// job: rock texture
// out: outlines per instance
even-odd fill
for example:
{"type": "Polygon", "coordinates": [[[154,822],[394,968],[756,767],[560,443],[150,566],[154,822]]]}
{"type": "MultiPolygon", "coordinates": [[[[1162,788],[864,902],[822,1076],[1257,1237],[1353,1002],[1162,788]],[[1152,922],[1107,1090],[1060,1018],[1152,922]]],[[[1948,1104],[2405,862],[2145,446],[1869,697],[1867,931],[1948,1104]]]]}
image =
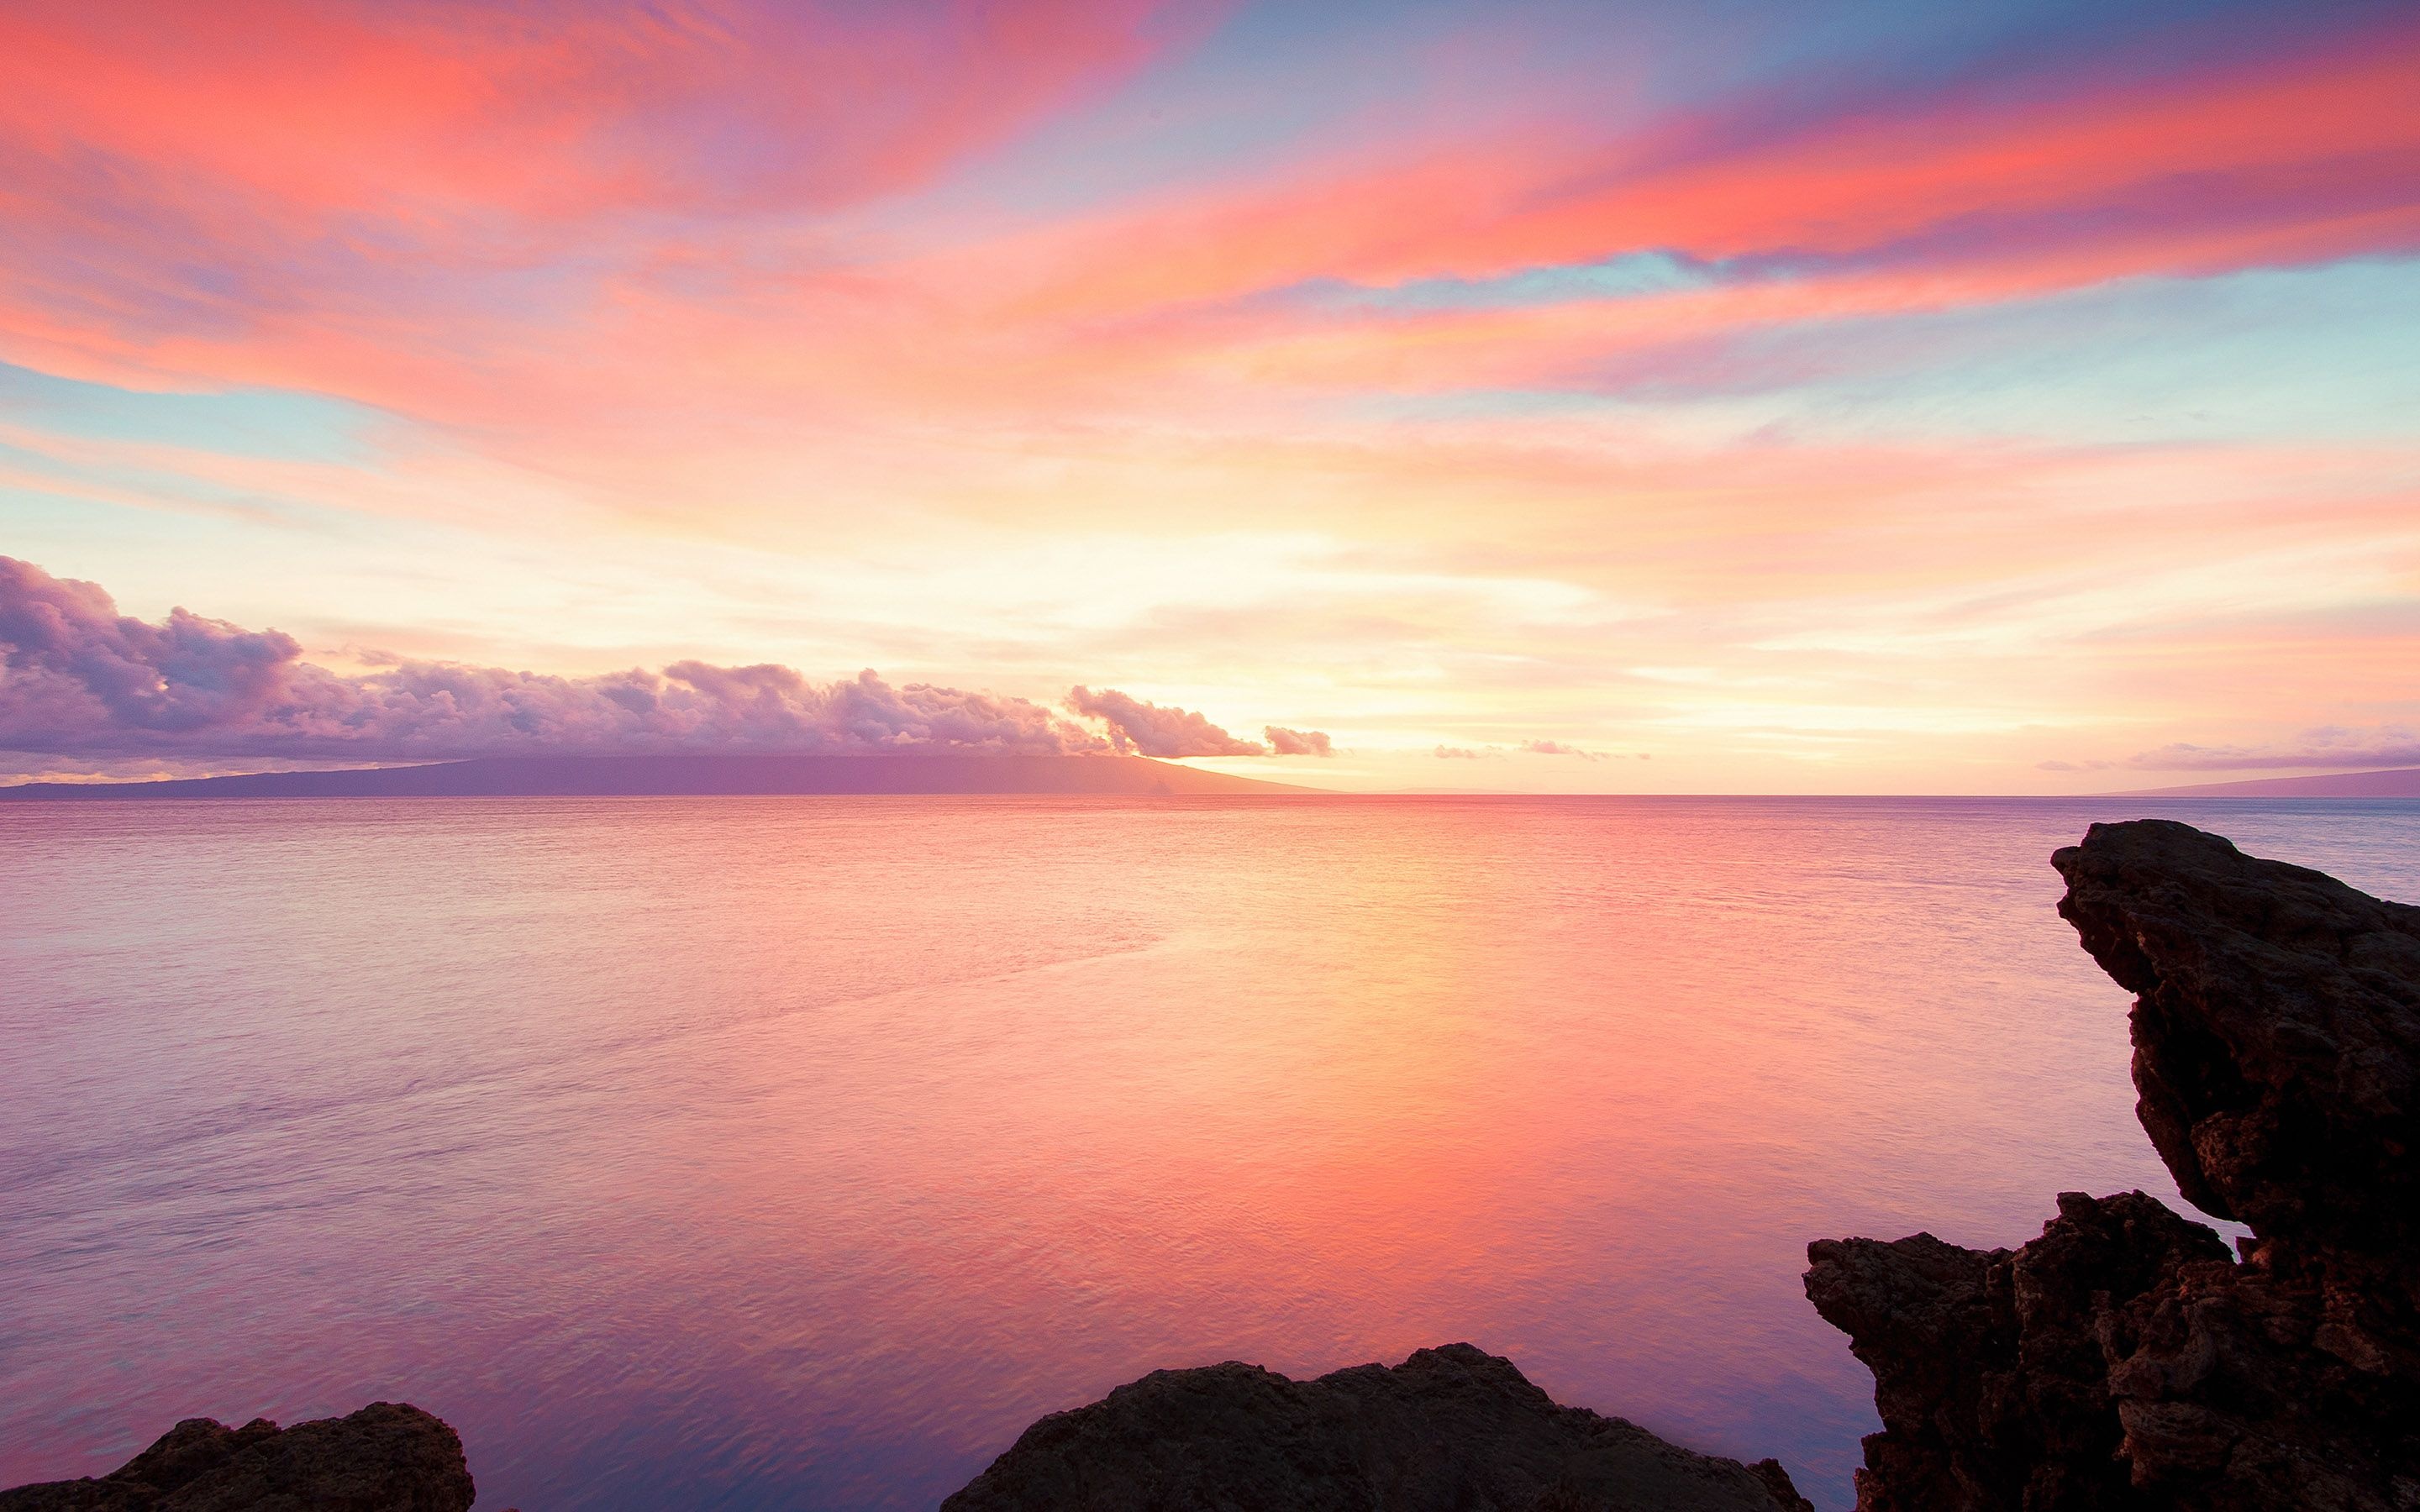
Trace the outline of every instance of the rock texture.
{"type": "Polygon", "coordinates": [[[2164,1512],[2420,1512],[2420,1172],[2412,1165],[2420,1092],[2420,909],[2375,900],[2311,870],[2245,856],[2225,840],[2170,821],[2099,825],[2053,859],[2070,886],[2060,907],[2098,963],[2138,997],[2131,1017],[2139,1118],[2188,1198],[2253,1230],[2239,1264],[2213,1232],[2137,1192],[2099,1199],[2069,1193],[2040,1237],[2015,1250],[1968,1251],[1922,1234],[1891,1243],[1849,1239],[1810,1245],[1809,1298],[1874,1371],[1884,1431],[1867,1439],[1860,1512],[2089,1512],[2119,1508],[2164,1512]]]}
{"type": "Polygon", "coordinates": [[[1625,1421],[1556,1404],[1506,1360],[1457,1344],[1419,1351],[1394,1369],[1369,1364],[1301,1382],[1241,1363],[1151,1374],[1086,1407],[1040,1419],[977,1479],[943,1503],[943,1512],[1812,1512],[1775,1460],[1752,1465],[1686,1452],[1625,1421]]]}
{"type": "Polygon", "coordinates": [[[208,1418],[182,1421],[135,1458],[106,1476],[25,1486],[0,1492],[0,1512],[469,1512],[475,1492],[459,1439],[442,1421],[411,1406],[380,1402],[341,1418],[307,1422],[284,1429],[262,1418],[234,1429],[208,1418]]]}

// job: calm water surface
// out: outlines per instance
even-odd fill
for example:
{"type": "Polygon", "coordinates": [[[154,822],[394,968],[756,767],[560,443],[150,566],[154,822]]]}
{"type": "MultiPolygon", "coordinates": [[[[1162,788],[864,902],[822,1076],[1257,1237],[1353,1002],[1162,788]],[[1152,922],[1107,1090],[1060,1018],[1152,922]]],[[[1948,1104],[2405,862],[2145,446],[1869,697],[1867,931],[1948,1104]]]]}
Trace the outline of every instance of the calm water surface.
{"type": "Polygon", "coordinates": [[[1042,1414],[1156,1367],[1240,1358],[1303,1374],[1464,1338],[1510,1356],[1547,1390],[1712,1450],[1782,1457],[1821,1505],[1841,1507],[1871,1384],[1798,1289],[1808,1238],[1928,1229],[1969,1244],[2029,1238],[2061,1189],[2174,1191],[2132,1119],[2123,1006],[2057,918],[2048,853],[2096,819],[2168,812],[2393,897],[2420,898],[2420,805],[1858,800],[1212,800],[752,798],[164,804],[0,808],[0,1485],[108,1470],[180,1416],[303,1418],[408,1398],[460,1428],[488,1508],[928,1508],[1042,1414]]]}

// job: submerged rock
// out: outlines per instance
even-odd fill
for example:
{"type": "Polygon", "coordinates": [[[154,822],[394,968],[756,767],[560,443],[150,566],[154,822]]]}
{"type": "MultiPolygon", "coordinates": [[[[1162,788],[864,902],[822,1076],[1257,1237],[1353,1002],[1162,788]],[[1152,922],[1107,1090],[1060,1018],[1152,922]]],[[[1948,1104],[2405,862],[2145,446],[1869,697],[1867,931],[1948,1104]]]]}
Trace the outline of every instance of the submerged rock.
{"type": "Polygon", "coordinates": [[[282,1430],[264,1418],[233,1429],[208,1418],[183,1421],[124,1466],[103,1477],[29,1485],[0,1492],[0,1512],[469,1512],[475,1493],[461,1444],[452,1428],[432,1415],[408,1405],[380,1402],[347,1416],[302,1423],[282,1430]]]}
{"type": "Polygon", "coordinates": [[[2121,1508],[2185,1512],[2416,1512],[2420,1499],[2420,1176],[2412,1162],[2420,1092],[2420,909],[2376,900],[2310,870],[2246,856],[2225,840],[2170,821],[2100,825],[2053,859],[2070,886],[2060,908],[2103,969],[2138,995],[2131,1020],[2140,1120],[2190,1200],[2254,1230],[2239,1264],[2215,1233],[2137,1192],[2099,1199],[2070,1193],[2040,1238],[2015,1250],[1969,1251],[1932,1239],[1823,1241],[1809,1247],[1808,1297],[1874,1372],[1884,1431],[1867,1439],[1860,1512],[2056,1512],[2121,1508]]]}
{"type": "Polygon", "coordinates": [[[1684,1451],[1625,1421],[1558,1405],[1508,1362],[1464,1343],[1419,1350],[1397,1367],[1364,1365],[1302,1382],[1240,1363],[1152,1373],[1089,1406],[1041,1418],[978,1478],[943,1503],[944,1512],[1235,1512],[1262,1508],[1313,1512],[1812,1512],[1776,1460],[1750,1465],[1684,1451]]]}

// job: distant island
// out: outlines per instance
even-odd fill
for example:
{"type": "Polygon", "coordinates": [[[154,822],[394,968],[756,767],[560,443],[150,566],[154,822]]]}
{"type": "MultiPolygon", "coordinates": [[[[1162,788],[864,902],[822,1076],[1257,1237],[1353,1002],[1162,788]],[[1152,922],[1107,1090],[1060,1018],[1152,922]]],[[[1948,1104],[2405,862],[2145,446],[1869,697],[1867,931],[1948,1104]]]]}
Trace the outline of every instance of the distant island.
{"type": "Polygon", "coordinates": [[[151,781],[37,782],[0,788],[0,801],[87,801],[163,799],[978,794],[1171,795],[1308,794],[1319,790],[1205,771],[1140,757],[882,753],[862,755],[699,755],[500,757],[404,766],[260,773],[151,781]]]}
{"type": "Polygon", "coordinates": [[[2383,798],[2420,797],[2420,767],[2390,770],[2218,782],[2132,791],[2109,795],[2128,797],[2332,797],[2383,798]]]}

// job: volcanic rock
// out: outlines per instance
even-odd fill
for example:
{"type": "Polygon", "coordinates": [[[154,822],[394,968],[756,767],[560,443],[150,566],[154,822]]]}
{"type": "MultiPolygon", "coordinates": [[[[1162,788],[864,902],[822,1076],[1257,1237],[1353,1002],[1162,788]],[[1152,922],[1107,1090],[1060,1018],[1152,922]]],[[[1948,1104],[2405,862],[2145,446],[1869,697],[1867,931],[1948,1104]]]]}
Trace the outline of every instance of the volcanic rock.
{"type": "Polygon", "coordinates": [[[1506,1360],[1455,1344],[1418,1351],[1396,1368],[1362,1365],[1302,1382],[1242,1363],[1155,1372],[1088,1406],[1039,1419],[979,1477],[942,1504],[943,1512],[1238,1512],[1263,1508],[1304,1512],[1812,1512],[1776,1460],[1751,1465],[1688,1452],[1622,1420],[1557,1404],[1506,1360]]]}
{"type": "Polygon", "coordinates": [[[2246,856],[2224,840],[2170,821],[2093,826],[2085,842],[2053,856],[2070,887],[2059,907],[2105,972],[2139,995],[2131,1015],[2138,1116],[2187,1199],[2212,1215],[2242,1221],[2258,1236],[2318,1251],[2412,1257],[2420,1243],[2420,1168],[2412,1159],[2420,1134],[2420,908],[2376,900],[2316,871],[2246,856]]]}
{"type": "Polygon", "coordinates": [[[379,1402],[344,1417],[305,1422],[282,1430],[264,1418],[232,1429],[211,1419],[185,1419],[126,1465],[103,1477],[29,1485],[0,1492],[0,1512],[469,1512],[475,1493],[459,1439],[444,1422],[410,1405],[379,1402]]]}
{"type": "Polygon", "coordinates": [[[2186,1196],[2206,1211],[2252,1228],[2239,1264],[2215,1234],[2137,1192],[2099,1199],[2068,1193],[2041,1237],[2015,1250],[1969,1251],[1932,1239],[1823,1241],[1809,1247],[1808,1297],[1875,1373],[1884,1432],[1867,1438],[1859,1512],[2420,1512],[2420,1174],[2412,1165],[2420,1093],[2420,910],[2371,898],[2319,872],[2244,856],[2226,841],[2171,821],[2100,825],[2053,859],[2070,886],[2060,908],[2103,969],[2138,996],[2131,1017],[2138,1116],[2186,1196]]]}

